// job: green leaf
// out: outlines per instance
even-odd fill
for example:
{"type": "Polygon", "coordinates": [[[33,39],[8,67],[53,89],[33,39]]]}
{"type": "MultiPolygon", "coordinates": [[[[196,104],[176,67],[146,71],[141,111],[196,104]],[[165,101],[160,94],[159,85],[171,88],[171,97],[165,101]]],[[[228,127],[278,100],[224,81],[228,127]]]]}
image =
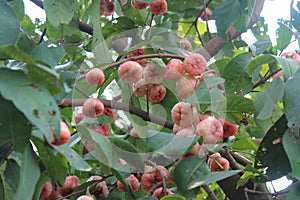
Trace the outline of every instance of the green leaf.
{"type": "Polygon", "coordinates": [[[12,0],[14,1],[10,1],[8,2],[11,7],[13,8],[15,13],[17,14],[18,18],[20,21],[23,20],[23,19],[25,15],[25,11],[24,4],[23,0],[12,0]]]}
{"type": "Polygon", "coordinates": [[[0,173],[0,199],[5,199],[5,190],[4,181],[0,173]]]}
{"type": "Polygon", "coordinates": [[[299,181],[300,177],[300,159],[299,155],[300,149],[300,141],[299,137],[297,137],[289,130],[287,130],[284,135],[283,138],[283,145],[290,163],[291,165],[292,172],[292,176],[298,179],[299,181]]]}
{"type": "Polygon", "coordinates": [[[0,27],[2,27],[0,30],[0,47],[7,45],[10,45],[15,44],[16,40],[17,41],[20,30],[20,26],[18,18],[14,11],[7,3],[7,2],[2,0],[1,2],[0,0],[0,27]]]}
{"type": "Polygon", "coordinates": [[[300,184],[298,183],[293,187],[292,188],[288,194],[286,198],[286,200],[294,200],[298,198],[299,198],[300,194],[300,184]]]}
{"type": "Polygon", "coordinates": [[[32,139],[38,151],[39,155],[39,156],[45,167],[48,173],[50,178],[54,181],[54,180],[58,180],[59,182],[63,184],[66,176],[67,176],[67,167],[65,162],[59,154],[56,154],[55,156],[54,152],[51,147],[47,146],[41,141],[38,139],[34,137],[32,139]]]}
{"type": "Polygon", "coordinates": [[[173,157],[180,156],[188,152],[195,144],[198,140],[200,136],[190,137],[186,137],[172,134],[153,131],[149,130],[151,131],[148,131],[147,140],[147,148],[148,146],[150,152],[154,152],[159,153],[168,157],[173,157]]]}
{"type": "Polygon", "coordinates": [[[0,129],[2,130],[0,136],[0,141],[2,141],[9,140],[12,144],[15,150],[19,152],[23,152],[29,141],[29,140],[31,133],[32,126],[28,121],[24,115],[24,114],[19,111],[13,104],[11,101],[7,101],[0,96],[0,111],[1,109],[0,118],[0,129]]]}
{"type": "Polygon", "coordinates": [[[202,158],[198,156],[190,156],[181,161],[175,169],[173,174],[173,178],[175,183],[177,186],[179,191],[185,191],[189,189],[190,184],[201,177],[203,177],[209,173],[209,169],[206,163],[206,158],[202,158]]]}
{"type": "Polygon", "coordinates": [[[187,199],[183,196],[174,194],[175,195],[168,195],[160,199],[163,200],[183,200],[187,199]]]}
{"type": "Polygon", "coordinates": [[[92,167],[84,160],[83,160],[81,156],[69,146],[67,145],[62,145],[58,146],[53,146],[55,149],[63,155],[65,156],[65,157],[73,168],[80,171],[88,171],[92,170],[92,167]]]}
{"type": "Polygon", "coordinates": [[[287,118],[283,115],[269,130],[265,136],[256,154],[255,163],[256,168],[268,167],[267,172],[268,176],[273,180],[281,177],[286,175],[291,171],[291,167],[286,153],[282,144],[281,139],[288,128],[287,125],[287,118]]]}
{"type": "Polygon", "coordinates": [[[66,54],[66,53],[63,47],[61,46],[59,42],[55,42],[51,39],[50,39],[46,41],[45,41],[40,44],[33,50],[31,54],[33,59],[41,61],[54,68],[66,54]]]}
{"type": "Polygon", "coordinates": [[[188,189],[192,189],[200,186],[204,184],[209,184],[229,177],[239,173],[242,170],[229,170],[231,171],[217,172],[209,172],[198,178],[191,183],[190,184],[188,188],[188,189]]]}
{"type": "Polygon", "coordinates": [[[289,21],[283,22],[285,21],[280,21],[282,22],[278,22],[279,28],[278,27],[276,31],[277,35],[276,41],[277,43],[277,48],[281,50],[287,47],[291,41],[293,34],[287,27],[291,28],[291,25],[289,21]]]}
{"type": "Polygon", "coordinates": [[[20,175],[20,182],[19,180],[18,188],[14,196],[14,199],[23,200],[33,199],[32,198],[34,193],[35,187],[40,175],[40,171],[39,166],[36,155],[31,146],[32,145],[28,145],[24,152],[22,156],[21,166],[20,175]]]}
{"type": "Polygon", "coordinates": [[[0,69],[0,91],[3,97],[7,99],[12,101],[17,108],[24,114],[31,123],[41,130],[46,137],[48,141],[53,141],[53,134],[55,133],[58,138],[60,131],[60,114],[59,109],[55,100],[44,87],[38,85],[33,83],[27,79],[23,72],[17,71],[13,71],[5,69],[0,69]],[[54,129],[55,132],[53,132],[53,127],[54,129]]]}
{"type": "Polygon", "coordinates": [[[300,12],[299,14],[300,9],[299,2],[297,0],[293,0],[290,5],[291,5],[290,8],[291,20],[293,25],[296,30],[297,28],[297,31],[300,31],[300,26],[299,22],[300,18],[300,12]]]}
{"type": "Polygon", "coordinates": [[[223,72],[222,77],[225,78],[225,87],[226,93],[230,93],[231,94],[235,93],[240,94],[240,93],[245,94],[249,92],[251,90],[252,86],[251,77],[248,75],[247,70],[247,66],[250,62],[252,58],[251,59],[251,55],[247,53],[243,53],[238,55],[231,60],[226,66],[223,72]]]}
{"type": "Polygon", "coordinates": [[[288,127],[294,130],[297,136],[298,134],[299,136],[299,130],[298,126],[300,122],[300,117],[299,113],[300,111],[300,90],[299,86],[300,76],[300,70],[298,70],[291,79],[287,80],[285,87],[284,102],[284,111],[286,115],[286,117],[288,121],[288,127]]]}
{"type": "Polygon", "coordinates": [[[257,118],[262,120],[267,119],[272,116],[272,114],[273,110],[277,107],[277,103],[282,100],[284,92],[284,85],[282,80],[278,77],[269,84],[266,90],[259,92],[256,96],[254,103],[255,106],[257,111],[259,111],[257,118]]]}
{"type": "Polygon", "coordinates": [[[247,151],[252,150],[257,151],[258,147],[257,143],[252,139],[248,137],[242,137],[244,138],[239,138],[235,140],[232,146],[233,149],[239,151],[247,151]]]}
{"type": "Polygon", "coordinates": [[[55,0],[57,1],[51,0],[44,0],[43,3],[47,18],[53,26],[57,27],[61,24],[68,24],[72,19],[75,13],[75,1],[71,0],[55,0]]]}
{"type": "Polygon", "coordinates": [[[254,55],[259,55],[266,51],[270,45],[271,43],[271,41],[269,40],[260,40],[258,41],[257,41],[252,45],[250,47],[254,55]]]}
{"type": "Polygon", "coordinates": [[[39,197],[43,188],[45,184],[49,179],[49,177],[47,173],[46,172],[45,170],[42,174],[41,172],[41,176],[40,176],[36,185],[35,191],[32,199],[39,199],[39,197]]]}
{"type": "Polygon", "coordinates": [[[5,180],[8,184],[13,190],[14,191],[16,191],[18,186],[20,173],[20,167],[17,162],[13,159],[8,159],[6,163],[6,168],[4,172],[4,176],[5,180]]]}

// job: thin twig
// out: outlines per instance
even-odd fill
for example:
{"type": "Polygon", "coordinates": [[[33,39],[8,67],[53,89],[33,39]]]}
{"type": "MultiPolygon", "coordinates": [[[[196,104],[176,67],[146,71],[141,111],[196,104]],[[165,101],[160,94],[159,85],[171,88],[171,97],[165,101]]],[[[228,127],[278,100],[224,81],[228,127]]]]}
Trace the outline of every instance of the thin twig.
{"type": "Polygon", "coordinates": [[[203,189],[206,191],[209,196],[210,199],[213,200],[218,200],[218,199],[215,193],[210,189],[208,185],[204,184],[203,186],[202,184],[203,189]]]}

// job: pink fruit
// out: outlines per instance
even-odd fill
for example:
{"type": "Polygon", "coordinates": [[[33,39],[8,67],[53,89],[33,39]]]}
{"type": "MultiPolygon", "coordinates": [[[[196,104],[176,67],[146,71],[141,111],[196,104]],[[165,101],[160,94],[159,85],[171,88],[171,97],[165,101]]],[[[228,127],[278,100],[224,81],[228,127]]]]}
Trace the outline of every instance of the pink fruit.
{"type": "Polygon", "coordinates": [[[94,68],[88,72],[85,77],[86,81],[91,85],[94,86],[98,86],[102,85],[105,80],[105,76],[102,70],[98,68],[94,68]]]}
{"type": "Polygon", "coordinates": [[[83,196],[79,196],[76,200],[94,200],[91,196],[85,195],[81,195],[83,196]]]}
{"type": "Polygon", "coordinates": [[[205,12],[203,11],[200,17],[203,21],[205,21],[207,20],[205,19],[210,20],[212,15],[212,11],[208,8],[205,8],[205,12]]]}
{"type": "Polygon", "coordinates": [[[117,118],[117,114],[115,110],[114,109],[105,107],[104,110],[103,114],[107,115],[108,116],[113,119],[116,119],[117,118]]]}
{"type": "Polygon", "coordinates": [[[203,82],[206,77],[216,77],[216,75],[215,71],[211,70],[205,72],[204,71],[201,75],[199,82],[203,82]]]}
{"type": "Polygon", "coordinates": [[[96,118],[100,116],[104,111],[104,106],[102,102],[99,99],[95,98],[88,98],[84,103],[82,107],[82,111],[85,116],[91,118],[96,118]]]}
{"type": "Polygon", "coordinates": [[[80,123],[80,121],[82,121],[84,117],[84,114],[82,113],[78,113],[80,114],[76,114],[74,118],[74,120],[76,124],[80,123]]]}
{"type": "Polygon", "coordinates": [[[196,85],[197,81],[193,76],[189,76],[185,75],[186,76],[183,76],[177,81],[176,86],[177,94],[180,99],[184,98],[190,95],[194,92],[196,85]]]}
{"type": "Polygon", "coordinates": [[[188,42],[190,41],[186,39],[184,38],[180,40],[179,43],[180,44],[184,46],[182,47],[186,50],[190,50],[192,46],[190,42],[188,42]]]}
{"type": "Polygon", "coordinates": [[[220,118],[218,119],[223,126],[223,137],[225,138],[235,135],[238,131],[239,126],[237,124],[233,124],[229,122],[222,118],[220,118]]]}
{"type": "Polygon", "coordinates": [[[40,194],[39,199],[40,200],[45,200],[49,199],[50,196],[53,190],[52,184],[50,180],[48,180],[43,187],[40,194]]]}
{"type": "Polygon", "coordinates": [[[155,177],[158,182],[162,182],[163,180],[164,177],[166,179],[169,173],[169,172],[164,166],[160,165],[159,164],[155,170],[155,177]]]}
{"type": "Polygon", "coordinates": [[[109,136],[110,134],[110,124],[106,124],[100,125],[102,124],[96,124],[98,125],[93,125],[93,130],[98,133],[104,136],[109,136]]]}
{"type": "MultiPolygon", "coordinates": [[[[144,55],[144,48],[142,47],[128,54],[128,58],[136,56],[144,55]]],[[[141,59],[140,60],[136,60],[136,63],[137,61],[140,65],[144,65],[146,62],[145,60],[141,59]]],[[[138,2],[141,3],[143,2],[138,2]]]]}
{"type": "Polygon", "coordinates": [[[207,118],[203,120],[198,123],[196,131],[197,131],[197,134],[203,136],[204,140],[203,142],[206,144],[215,144],[219,142],[223,137],[223,127],[221,123],[214,117],[207,117],[207,118]]]}
{"type": "Polygon", "coordinates": [[[298,53],[292,52],[286,52],[282,54],[281,53],[281,57],[288,58],[295,60],[299,65],[300,63],[300,55],[296,54],[298,53]]]}
{"type": "Polygon", "coordinates": [[[126,83],[131,84],[135,83],[142,78],[143,67],[138,63],[134,61],[127,61],[125,62],[119,66],[118,71],[118,75],[121,80],[126,83]]]}
{"type": "Polygon", "coordinates": [[[228,171],[230,166],[229,161],[225,158],[221,157],[219,153],[215,153],[211,155],[208,159],[207,163],[212,172],[221,171],[228,171]]]}
{"type": "Polygon", "coordinates": [[[166,88],[162,85],[158,84],[153,84],[148,90],[148,101],[151,102],[159,102],[163,100],[165,96],[167,91],[166,92],[166,88]]]}
{"type": "Polygon", "coordinates": [[[179,59],[171,59],[168,63],[166,67],[166,69],[164,73],[164,78],[170,80],[177,80],[184,76],[183,75],[184,69],[182,63],[179,59]]]}
{"type": "Polygon", "coordinates": [[[163,73],[159,66],[155,64],[151,63],[150,63],[144,68],[143,73],[142,72],[144,78],[147,83],[156,84],[160,84],[162,82],[163,78],[163,73]]]}
{"type": "Polygon", "coordinates": [[[164,196],[171,195],[172,193],[170,189],[166,188],[165,193],[165,195],[163,191],[163,187],[160,187],[158,188],[153,192],[152,197],[156,197],[156,198],[160,199],[164,196]]]}
{"type": "Polygon", "coordinates": [[[140,2],[137,0],[132,0],[132,5],[135,10],[141,10],[146,8],[150,5],[148,3],[140,2]]]}
{"type": "Polygon", "coordinates": [[[115,6],[114,2],[112,2],[109,0],[101,0],[100,5],[100,14],[105,16],[109,16],[112,15],[115,10],[115,6]]]}
{"type": "Polygon", "coordinates": [[[134,83],[132,87],[135,95],[138,97],[142,97],[146,95],[147,90],[151,87],[151,84],[148,84],[144,78],[141,79],[135,83],[134,83]]]}
{"type": "Polygon", "coordinates": [[[185,58],[183,63],[184,69],[189,75],[194,76],[198,76],[205,71],[206,67],[206,61],[204,57],[200,54],[196,53],[191,53],[185,58]]]}
{"type": "Polygon", "coordinates": [[[155,182],[155,175],[152,173],[144,173],[141,178],[141,188],[146,191],[148,191],[154,186],[155,182]]]}
{"type": "MultiPolygon", "coordinates": [[[[134,193],[135,192],[140,188],[140,183],[138,179],[132,174],[130,176],[125,179],[125,181],[129,186],[130,184],[130,186],[134,193]]],[[[125,188],[123,184],[119,181],[117,183],[117,187],[118,187],[120,191],[124,192],[128,192],[125,188]]]]}
{"type": "Polygon", "coordinates": [[[167,12],[167,2],[164,0],[156,0],[155,2],[151,2],[150,5],[150,9],[153,15],[158,16],[163,14],[167,12]]]}
{"type": "Polygon", "coordinates": [[[64,183],[62,187],[59,188],[59,192],[64,196],[69,194],[73,192],[80,184],[80,182],[78,178],[79,177],[72,175],[74,176],[67,176],[64,183]]]}
{"type": "Polygon", "coordinates": [[[55,134],[54,136],[54,142],[53,140],[52,144],[57,146],[62,145],[68,142],[71,136],[71,133],[68,127],[65,123],[61,121],[60,124],[60,135],[58,139],[57,139],[55,134]]]}
{"type": "Polygon", "coordinates": [[[190,103],[184,102],[180,102],[176,104],[175,104],[171,111],[171,114],[173,122],[181,127],[181,128],[186,127],[190,127],[193,123],[193,107],[190,103]]]}
{"type": "MultiPolygon", "coordinates": [[[[109,192],[108,189],[107,185],[105,181],[102,181],[98,183],[97,184],[91,191],[90,189],[90,193],[94,195],[98,198],[105,198],[107,197],[109,192]]],[[[91,181],[102,180],[102,177],[100,176],[94,175],[96,176],[91,176],[87,181],[87,182],[91,181]]]]}

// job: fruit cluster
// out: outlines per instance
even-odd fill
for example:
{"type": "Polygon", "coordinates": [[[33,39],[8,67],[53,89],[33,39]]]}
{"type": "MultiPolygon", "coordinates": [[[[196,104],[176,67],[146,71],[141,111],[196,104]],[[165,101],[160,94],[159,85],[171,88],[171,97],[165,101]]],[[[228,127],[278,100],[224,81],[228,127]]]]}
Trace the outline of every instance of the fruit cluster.
{"type": "Polygon", "coordinates": [[[146,9],[149,5],[150,9],[150,10],[154,16],[159,16],[166,13],[167,11],[167,4],[166,0],[157,0],[153,2],[149,3],[139,2],[141,1],[136,0],[132,0],[132,4],[133,8],[137,10],[141,10],[146,9]]]}

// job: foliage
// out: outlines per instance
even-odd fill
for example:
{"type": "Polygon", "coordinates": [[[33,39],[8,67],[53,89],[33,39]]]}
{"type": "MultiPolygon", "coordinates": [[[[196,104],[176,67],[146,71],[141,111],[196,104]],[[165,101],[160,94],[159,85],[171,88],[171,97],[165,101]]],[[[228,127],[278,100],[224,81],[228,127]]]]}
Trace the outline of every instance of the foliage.
{"type": "MultiPolygon", "coordinates": [[[[31,1],[46,11],[46,19],[31,20],[24,10],[24,2],[20,0],[0,0],[0,193],[0,199],[39,199],[44,184],[50,179],[54,189],[59,191],[68,175],[76,175],[82,184],[64,197],[72,200],[83,194],[91,194],[93,198],[100,199],[91,189],[104,180],[110,190],[107,199],[157,199],[151,196],[160,186],[165,195],[168,188],[173,194],[160,199],[183,199],[187,198],[204,199],[223,199],[227,196],[232,199],[239,199],[236,193],[246,199],[243,187],[255,191],[248,195],[265,196],[266,191],[256,193],[253,185],[264,184],[286,175],[295,182],[287,199],[293,199],[299,192],[300,169],[299,164],[299,101],[300,59],[280,57],[292,40],[299,41],[299,1],[294,0],[291,4],[291,21],[279,20],[277,32],[277,45],[271,42],[267,32],[267,25],[261,16],[253,26],[252,22],[258,1],[234,0],[195,1],[189,0],[179,1],[167,0],[168,10],[163,15],[153,16],[149,7],[141,10],[134,9],[130,0],[112,0],[114,7],[113,14],[104,15],[103,0],[57,0],[31,1]],[[201,80],[202,75],[196,76],[193,93],[183,97],[177,94],[179,89],[190,89],[188,81],[178,89],[179,81],[164,79],[158,84],[166,88],[166,95],[162,101],[154,102],[149,101],[149,96],[137,97],[130,85],[124,82],[118,74],[118,67],[128,60],[154,64],[162,73],[166,70],[170,59],[184,60],[191,52],[200,53],[210,61],[205,73],[213,72],[214,76],[201,80]],[[202,114],[207,113],[239,125],[238,133],[215,144],[203,144],[204,135],[189,137],[171,134],[174,126],[172,112],[173,106],[182,101],[190,103],[202,114]],[[125,180],[131,173],[140,179],[150,165],[156,169],[161,165],[165,166],[168,174],[149,191],[140,188],[136,191],[125,180]],[[103,113],[96,118],[85,117],[80,123],[75,122],[77,114],[81,112],[84,101],[89,97],[95,97],[101,100],[106,108],[112,108],[115,116],[103,113]],[[208,167],[207,160],[213,152],[218,152],[230,162],[230,171],[214,172],[208,167]],[[85,79],[85,75],[92,67],[104,70],[105,82],[98,86],[90,86],[85,79]],[[60,137],[60,121],[67,123],[71,136],[67,143],[57,146],[51,142],[60,137]],[[202,21],[201,14],[206,12],[204,8],[209,8],[216,23],[217,32],[211,33],[208,18],[202,21]],[[256,39],[253,44],[249,44],[239,35],[250,28],[256,39]],[[203,147],[202,155],[188,155],[198,143],[203,147]],[[234,181],[230,189],[236,192],[230,193],[222,181],[230,178],[234,181]],[[187,50],[179,40],[187,38],[193,47],[187,50]],[[122,182],[128,192],[121,192],[116,186],[117,181],[122,182]],[[92,175],[101,175],[101,180],[86,182],[92,175]],[[140,55],[135,54],[141,47],[145,52],[140,55]]],[[[140,0],[145,3],[154,3],[154,0],[140,0]]],[[[158,170],[161,177],[164,170],[158,170]]],[[[300,57],[295,50],[294,54],[300,57]]]]}

